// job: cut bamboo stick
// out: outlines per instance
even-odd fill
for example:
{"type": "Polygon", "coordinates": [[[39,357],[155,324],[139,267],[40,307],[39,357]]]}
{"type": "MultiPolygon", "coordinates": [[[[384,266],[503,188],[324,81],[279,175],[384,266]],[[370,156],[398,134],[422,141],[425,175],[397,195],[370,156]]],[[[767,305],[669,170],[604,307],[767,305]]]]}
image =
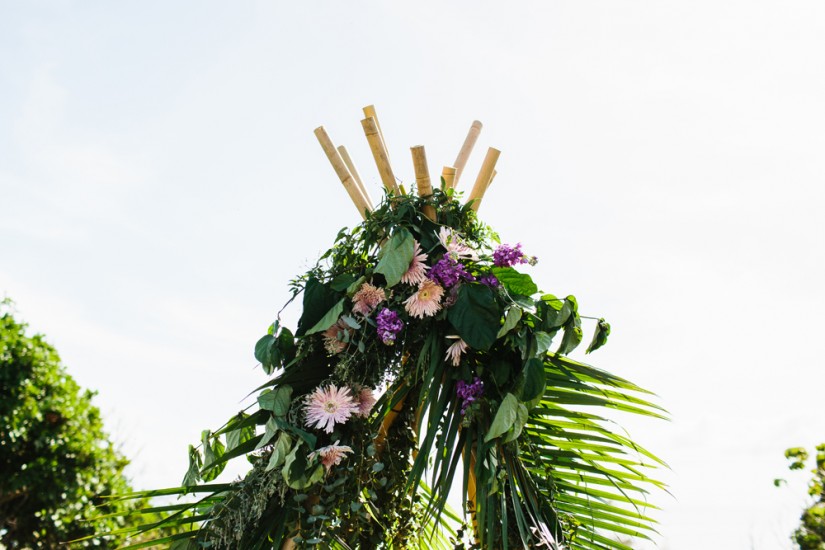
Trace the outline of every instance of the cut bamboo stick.
{"type": "Polygon", "coordinates": [[[457,185],[469,157],[479,136],[483,125],[480,121],[476,120],[472,124],[461,148],[454,164],[456,170],[453,187],[457,185]]]}
{"type": "MultiPolygon", "coordinates": [[[[432,196],[433,192],[426,156],[424,145],[419,145],[411,147],[411,152],[417,187],[419,197],[425,198],[432,196]]],[[[423,214],[434,222],[436,218],[436,211],[432,205],[428,204],[422,207],[423,214]]]]}
{"type": "Polygon", "coordinates": [[[467,202],[473,201],[471,208],[477,212],[482,199],[490,183],[495,171],[495,166],[500,155],[500,151],[490,146],[483,162],[479,173],[467,202]]]}
{"type": "Polygon", "coordinates": [[[473,209],[477,212],[480,207],[483,200],[483,196],[486,195],[486,192],[490,187],[497,174],[497,170],[493,170],[491,177],[484,189],[484,195],[478,198],[473,205],[473,209]]]}
{"type": "Polygon", "coordinates": [[[366,213],[372,210],[366,198],[362,194],[355,180],[343,160],[340,154],[333,144],[326,131],[323,126],[317,128],[314,132],[321,146],[328,158],[333,168],[362,217],[366,219],[366,213]]]}
{"type": "Polygon", "coordinates": [[[371,117],[375,119],[376,126],[381,140],[384,146],[385,151],[387,151],[387,157],[389,161],[389,154],[388,150],[382,129],[374,105],[366,105],[362,110],[366,119],[371,117]]]}
{"type": "Polygon", "coordinates": [[[385,147],[378,130],[376,121],[373,117],[369,117],[361,121],[361,122],[382,181],[387,191],[397,195],[399,191],[392,168],[391,168],[385,147]]]}
{"type": "Polygon", "coordinates": [[[442,184],[442,189],[446,191],[446,190],[454,188],[455,182],[456,168],[452,166],[444,166],[442,172],[441,177],[443,181],[442,184]]]}
{"type": "Polygon", "coordinates": [[[345,146],[341,145],[337,149],[353,178],[371,210],[373,209],[373,203],[355,166],[345,146]]]}

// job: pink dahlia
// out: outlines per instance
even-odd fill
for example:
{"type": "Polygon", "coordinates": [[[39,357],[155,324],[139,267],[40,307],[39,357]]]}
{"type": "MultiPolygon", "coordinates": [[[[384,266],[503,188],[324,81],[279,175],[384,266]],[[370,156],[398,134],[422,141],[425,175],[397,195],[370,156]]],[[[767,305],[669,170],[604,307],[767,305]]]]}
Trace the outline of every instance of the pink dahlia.
{"type": "Polygon", "coordinates": [[[347,343],[344,340],[351,331],[350,327],[341,319],[324,332],[324,345],[327,352],[333,355],[341,352],[347,347],[347,343]]]}
{"type": "Polygon", "coordinates": [[[377,305],[387,298],[383,289],[374,286],[368,283],[363,283],[352,299],[354,304],[352,309],[353,313],[359,314],[365,316],[370,315],[377,305]]]}
{"type": "Polygon", "coordinates": [[[337,388],[334,384],[324,388],[319,387],[307,397],[305,425],[311,428],[323,429],[327,433],[331,433],[335,424],[345,423],[359,409],[351,394],[349,388],[337,388]]]}
{"type": "Polygon", "coordinates": [[[444,293],[444,289],[435,282],[429,279],[426,279],[419,284],[417,292],[413,294],[404,302],[406,310],[411,316],[421,318],[428,316],[432,316],[441,309],[440,303],[444,293]]]}
{"type": "Polygon", "coordinates": [[[358,409],[355,415],[363,417],[368,417],[372,409],[376,402],[376,399],[372,389],[368,387],[363,387],[360,391],[358,397],[358,409]]]}
{"type": "Polygon", "coordinates": [[[415,241],[414,255],[412,260],[408,269],[401,278],[401,282],[413,285],[421,283],[426,278],[426,274],[428,267],[424,263],[428,257],[426,253],[423,253],[419,243],[415,241]]]}
{"type": "Polygon", "coordinates": [[[452,336],[451,339],[456,339],[456,341],[448,347],[445,357],[445,360],[449,360],[453,366],[458,366],[462,355],[468,348],[467,344],[464,340],[457,336],[452,336]]]}
{"type": "Polygon", "coordinates": [[[447,251],[450,258],[455,259],[463,258],[477,261],[478,257],[474,250],[468,246],[461,236],[449,227],[442,226],[438,234],[439,241],[447,251]]]}
{"type": "Polygon", "coordinates": [[[332,466],[340,464],[346,453],[353,453],[352,447],[346,446],[341,446],[337,444],[341,441],[337,440],[334,444],[320,448],[316,451],[314,451],[307,456],[311,460],[317,456],[320,456],[321,462],[329,473],[332,466]]]}

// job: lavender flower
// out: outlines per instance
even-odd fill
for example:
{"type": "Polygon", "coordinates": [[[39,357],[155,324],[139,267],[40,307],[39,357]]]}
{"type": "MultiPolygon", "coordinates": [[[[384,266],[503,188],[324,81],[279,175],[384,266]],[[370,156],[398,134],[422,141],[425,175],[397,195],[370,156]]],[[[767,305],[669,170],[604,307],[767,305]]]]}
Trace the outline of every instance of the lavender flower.
{"type": "Polygon", "coordinates": [[[532,266],[537,259],[538,258],[527,258],[521,250],[521,243],[517,243],[515,247],[505,244],[503,244],[497,247],[493,254],[494,265],[498,267],[511,267],[518,264],[531,263],[532,266]]]}
{"type": "Polygon", "coordinates": [[[377,332],[383,343],[387,345],[393,345],[398,334],[404,327],[404,323],[399,317],[398,313],[387,308],[383,308],[376,318],[377,328],[377,332]]]}
{"type": "Polygon", "coordinates": [[[493,288],[497,288],[501,285],[499,281],[493,274],[487,274],[489,275],[484,275],[479,278],[479,282],[489,287],[493,288]]]}
{"type": "Polygon", "coordinates": [[[462,401],[461,411],[462,417],[465,413],[467,408],[484,394],[484,385],[479,377],[475,377],[472,383],[469,384],[462,380],[459,380],[456,385],[456,391],[457,395],[462,401]]]}
{"type": "Polygon", "coordinates": [[[471,274],[467,272],[463,265],[455,259],[447,256],[445,256],[440,260],[430,269],[429,278],[439,283],[446,288],[450,288],[457,284],[461,279],[471,281],[475,279],[471,274]]]}

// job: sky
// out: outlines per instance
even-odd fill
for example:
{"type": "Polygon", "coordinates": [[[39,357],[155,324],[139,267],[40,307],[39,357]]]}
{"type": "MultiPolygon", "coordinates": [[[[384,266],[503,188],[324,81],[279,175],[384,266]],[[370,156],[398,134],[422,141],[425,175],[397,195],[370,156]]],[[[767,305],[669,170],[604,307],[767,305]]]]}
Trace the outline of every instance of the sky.
{"type": "MultiPolygon", "coordinates": [[[[541,260],[531,274],[546,292],[577,296],[582,314],[607,318],[613,328],[609,344],[585,360],[655,391],[672,422],[615,417],[635,438],[668,462],[669,494],[655,494],[661,535],[638,549],[785,549],[805,501],[805,475],[787,472],[784,449],[825,442],[824,370],[819,348],[825,324],[825,248],[817,244],[823,233],[825,111],[825,3],[806,1],[366,2],[137,2],[0,0],[0,295],[14,299],[19,316],[53,342],[77,382],[95,390],[109,431],[134,461],[128,472],[139,489],[178,485],[186,468],[186,446],[245,406],[244,397],[266,379],[253,358],[253,347],[288,297],[287,284],[331,244],[338,230],[360,220],[314,138],[313,129],[323,124],[336,144],[345,144],[375,198],[380,182],[359,123],[363,105],[375,104],[396,173],[405,182],[414,179],[408,147],[424,143],[433,174],[452,162],[473,119],[485,124],[460,188],[467,190],[489,145],[502,150],[497,176],[479,213],[508,242],[517,242],[541,260]],[[787,487],[774,488],[776,477],[788,478],[787,487]]],[[[300,312],[293,306],[283,318],[293,326],[300,312]]]]}

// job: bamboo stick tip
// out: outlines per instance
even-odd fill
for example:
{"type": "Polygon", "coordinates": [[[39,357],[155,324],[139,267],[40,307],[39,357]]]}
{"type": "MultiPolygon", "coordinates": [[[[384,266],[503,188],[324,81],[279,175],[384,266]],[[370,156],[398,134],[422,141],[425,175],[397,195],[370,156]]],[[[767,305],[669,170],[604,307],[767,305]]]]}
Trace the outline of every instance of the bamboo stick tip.
{"type": "Polygon", "coordinates": [[[361,120],[362,126],[367,135],[377,134],[378,132],[376,121],[374,117],[370,116],[361,120]]]}
{"type": "Polygon", "coordinates": [[[457,169],[453,166],[444,166],[442,170],[442,174],[455,174],[456,170],[457,169]]]}
{"type": "Polygon", "coordinates": [[[471,125],[471,127],[476,129],[481,130],[483,126],[482,122],[475,119],[471,125]]]}

